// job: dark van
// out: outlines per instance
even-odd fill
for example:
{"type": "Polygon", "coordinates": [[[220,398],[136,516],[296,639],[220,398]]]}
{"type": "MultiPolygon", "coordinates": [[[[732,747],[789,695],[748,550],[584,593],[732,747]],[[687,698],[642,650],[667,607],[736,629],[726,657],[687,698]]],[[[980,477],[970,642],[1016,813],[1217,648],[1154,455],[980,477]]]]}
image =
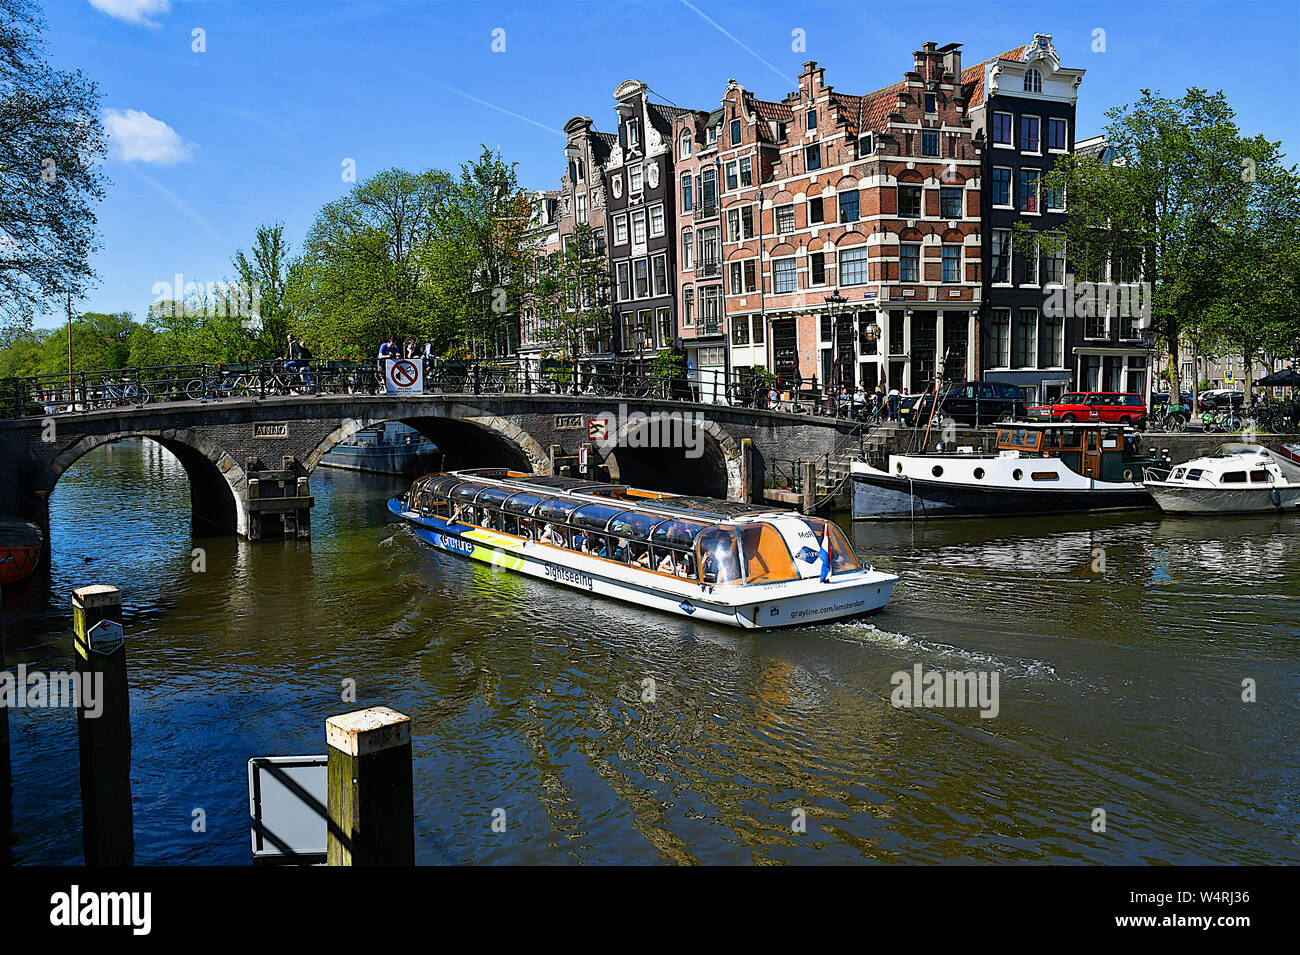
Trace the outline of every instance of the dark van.
{"type": "MultiPolygon", "coordinates": [[[[934,416],[936,421],[948,417],[957,422],[977,426],[1003,421],[1025,420],[1026,404],[1023,391],[1016,386],[1003,383],[979,381],[967,381],[950,386],[946,393],[941,395],[938,412],[934,416]]],[[[934,394],[925,394],[904,416],[904,422],[914,425],[923,425],[930,420],[934,394]]]]}

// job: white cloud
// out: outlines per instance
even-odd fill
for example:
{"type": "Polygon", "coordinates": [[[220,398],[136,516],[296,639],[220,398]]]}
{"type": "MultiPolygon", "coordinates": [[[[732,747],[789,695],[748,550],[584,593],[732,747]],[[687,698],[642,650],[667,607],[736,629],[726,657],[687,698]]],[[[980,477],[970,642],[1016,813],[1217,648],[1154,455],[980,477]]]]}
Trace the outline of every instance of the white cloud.
{"type": "Polygon", "coordinates": [[[198,148],[196,144],[183,141],[176,131],[162,121],[154,118],[144,111],[131,109],[122,110],[108,109],[103,116],[115,157],[127,161],[138,161],[163,165],[172,165],[188,159],[198,148]]]}
{"type": "Polygon", "coordinates": [[[93,7],[113,17],[127,22],[150,26],[158,26],[156,22],[149,19],[150,15],[168,12],[170,7],[170,0],[88,0],[93,7]]]}

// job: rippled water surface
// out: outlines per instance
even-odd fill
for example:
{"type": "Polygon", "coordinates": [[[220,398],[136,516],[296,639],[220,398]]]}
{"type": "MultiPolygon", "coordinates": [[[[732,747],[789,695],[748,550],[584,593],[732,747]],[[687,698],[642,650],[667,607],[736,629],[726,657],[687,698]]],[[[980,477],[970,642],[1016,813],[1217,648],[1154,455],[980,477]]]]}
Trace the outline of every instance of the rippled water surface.
{"type": "MultiPolygon", "coordinates": [[[[310,544],[190,538],[187,478],[178,463],[155,445],[127,442],[88,454],[63,477],[52,499],[53,564],[49,576],[5,591],[8,667],[72,668],[71,589],[94,582],[123,589],[131,675],[136,853],[139,863],[249,863],[247,758],[324,752],[323,719],[361,706],[385,704],[414,717],[417,858],[421,863],[1002,861],[1111,862],[1297,862],[1300,747],[1295,733],[1300,665],[1300,519],[1267,517],[1215,521],[1144,514],[852,527],[856,549],[903,578],[888,609],[868,621],[773,632],[741,632],[641,610],[432,552],[386,518],[391,481],[320,468],[311,480],[317,499],[310,544]],[[998,672],[999,715],[984,720],[977,710],[893,708],[892,674],[922,669],[998,672]],[[507,832],[490,831],[492,809],[506,810],[507,832]],[[357,704],[339,702],[346,679],[357,681],[357,704]],[[192,573],[193,546],[205,548],[206,573],[192,573]],[[1243,680],[1254,680],[1258,702],[1242,702],[1243,680]],[[807,832],[792,831],[795,809],[807,812],[807,832]],[[1092,831],[1095,808],[1106,810],[1106,832],[1092,831]],[[193,832],[194,810],[205,811],[207,832],[193,832]],[[647,679],[654,680],[655,703],[642,702],[647,679]]],[[[12,716],[15,789],[10,853],[20,863],[81,861],[75,719],[69,710],[23,711],[12,716]]]]}

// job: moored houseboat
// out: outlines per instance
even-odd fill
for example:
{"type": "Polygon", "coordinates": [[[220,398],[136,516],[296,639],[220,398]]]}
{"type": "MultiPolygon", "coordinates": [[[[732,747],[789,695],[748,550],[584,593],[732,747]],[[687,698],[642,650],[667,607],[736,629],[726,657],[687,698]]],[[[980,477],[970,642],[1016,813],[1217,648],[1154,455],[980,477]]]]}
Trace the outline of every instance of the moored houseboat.
{"type": "Polygon", "coordinates": [[[1142,454],[1128,428],[1118,424],[1014,424],[998,428],[994,453],[975,453],[969,449],[890,455],[884,471],[862,461],[851,464],[854,519],[898,519],[960,516],[1045,514],[1153,506],[1153,501],[1142,483],[1144,467],[1161,463],[1164,459],[1142,454]]]}
{"type": "Polygon", "coordinates": [[[435,443],[416,429],[399,422],[387,422],[359,431],[338,444],[322,457],[322,466],[358,471],[412,477],[440,466],[441,453],[435,443]]]}
{"type": "Polygon", "coordinates": [[[390,499],[389,510],[408,524],[421,540],[439,549],[592,593],[702,620],[746,628],[768,628],[828,621],[861,615],[884,608],[899,577],[859,563],[842,531],[830,522],[768,507],[663,493],[558,476],[536,476],[497,468],[435,474],[417,480],[405,497],[390,499]]]}

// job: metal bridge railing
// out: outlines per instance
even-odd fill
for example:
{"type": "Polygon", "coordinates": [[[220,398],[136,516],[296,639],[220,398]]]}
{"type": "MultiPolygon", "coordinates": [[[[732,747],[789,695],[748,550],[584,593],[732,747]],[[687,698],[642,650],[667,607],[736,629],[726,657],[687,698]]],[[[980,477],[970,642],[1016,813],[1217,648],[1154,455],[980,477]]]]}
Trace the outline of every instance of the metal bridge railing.
{"type": "MultiPolygon", "coordinates": [[[[377,363],[331,360],[294,362],[278,359],[258,362],[185,364],[54,374],[0,379],[0,418],[14,418],[130,407],[161,406],[177,402],[210,402],[241,398],[259,399],[290,395],[376,395],[385,389],[377,363]]],[[[527,362],[448,362],[436,359],[425,362],[424,386],[425,394],[520,395],[554,395],[703,402],[735,407],[820,414],[833,413],[816,378],[775,377],[760,369],[706,369],[692,380],[681,374],[668,374],[648,361],[609,359],[527,362]]]]}

